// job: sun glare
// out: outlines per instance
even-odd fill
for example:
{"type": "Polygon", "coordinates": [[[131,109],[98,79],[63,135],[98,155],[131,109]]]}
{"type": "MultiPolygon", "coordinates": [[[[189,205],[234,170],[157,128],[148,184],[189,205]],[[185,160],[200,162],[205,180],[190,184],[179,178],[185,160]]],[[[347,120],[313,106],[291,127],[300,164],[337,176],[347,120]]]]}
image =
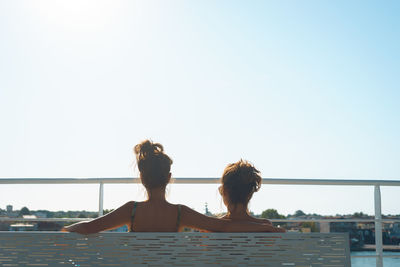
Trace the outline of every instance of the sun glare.
{"type": "Polygon", "coordinates": [[[119,2],[109,1],[100,1],[90,0],[78,1],[74,0],[70,1],[52,0],[47,1],[38,1],[30,2],[33,12],[37,12],[41,19],[45,21],[48,25],[55,27],[61,27],[61,29],[68,31],[96,31],[104,28],[115,18],[116,12],[120,7],[119,2]]]}

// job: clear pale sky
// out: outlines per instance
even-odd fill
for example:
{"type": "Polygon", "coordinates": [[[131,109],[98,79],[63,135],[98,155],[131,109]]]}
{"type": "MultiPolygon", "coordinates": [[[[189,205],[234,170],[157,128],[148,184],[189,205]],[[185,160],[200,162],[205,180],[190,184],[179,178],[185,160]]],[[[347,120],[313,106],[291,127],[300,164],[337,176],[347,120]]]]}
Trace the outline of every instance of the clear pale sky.
{"type": "MultiPolygon", "coordinates": [[[[50,1],[0,1],[0,177],[132,177],[138,175],[133,169],[132,146],[146,138],[162,143],[174,161],[172,172],[174,177],[220,177],[226,164],[244,158],[255,164],[264,177],[287,178],[400,179],[400,7],[400,1],[105,1],[50,1]]],[[[280,213],[287,214],[302,208],[304,212],[327,214],[362,212],[373,213],[373,188],[301,186],[264,186],[251,202],[251,208],[256,214],[268,208],[276,208],[280,213]]],[[[27,206],[32,209],[97,209],[97,186],[2,186],[0,190],[0,209],[11,203],[16,208],[27,206]]],[[[206,201],[213,213],[224,210],[215,186],[187,186],[171,185],[169,196],[170,201],[183,203],[202,211],[206,201]]],[[[143,191],[136,186],[106,186],[105,208],[113,208],[131,199],[143,198],[143,191]]],[[[382,188],[383,213],[400,214],[400,188],[382,188]]]]}

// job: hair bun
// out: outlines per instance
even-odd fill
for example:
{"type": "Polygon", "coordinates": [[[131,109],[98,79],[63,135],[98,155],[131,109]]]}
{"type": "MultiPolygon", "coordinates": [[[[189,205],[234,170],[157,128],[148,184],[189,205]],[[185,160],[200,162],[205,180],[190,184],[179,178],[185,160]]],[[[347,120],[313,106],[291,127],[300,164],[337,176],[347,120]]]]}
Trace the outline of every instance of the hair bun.
{"type": "Polygon", "coordinates": [[[146,158],[155,154],[158,154],[163,152],[163,147],[162,145],[158,143],[154,143],[150,140],[147,140],[143,141],[134,147],[134,151],[138,158],[146,158]]]}
{"type": "Polygon", "coordinates": [[[170,169],[172,162],[171,158],[163,152],[164,150],[162,145],[158,143],[154,143],[150,140],[145,140],[138,144],[134,148],[134,152],[136,155],[136,159],[138,168],[141,174],[141,180],[143,184],[147,189],[150,188],[164,187],[168,184],[170,177],[170,169]]]}

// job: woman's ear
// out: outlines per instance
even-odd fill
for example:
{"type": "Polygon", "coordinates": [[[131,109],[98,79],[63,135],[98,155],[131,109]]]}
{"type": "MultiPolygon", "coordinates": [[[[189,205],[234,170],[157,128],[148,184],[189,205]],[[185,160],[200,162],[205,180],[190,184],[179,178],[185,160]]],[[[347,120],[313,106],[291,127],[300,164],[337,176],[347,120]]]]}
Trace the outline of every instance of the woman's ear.
{"type": "Polygon", "coordinates": [[[222,185],[218,187],[218,190],[221,196],[223,196],[223,190],[222,185]]]}

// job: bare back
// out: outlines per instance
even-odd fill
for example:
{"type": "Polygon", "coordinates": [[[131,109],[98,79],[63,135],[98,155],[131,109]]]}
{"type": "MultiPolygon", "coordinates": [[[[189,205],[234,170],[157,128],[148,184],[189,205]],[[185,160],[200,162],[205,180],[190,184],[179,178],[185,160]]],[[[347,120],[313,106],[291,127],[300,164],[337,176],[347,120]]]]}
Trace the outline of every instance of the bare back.
{"type": "Polygon", "coordinates": [[[183,205],[174,205],[162,200],[153,201],[137,202],[131,201],[111,212],[94,220],[85,222],[81,222],[65,227],[63,231],[75,232],[83,234],[95,233],[120,227],[126,225],[134,231],[141,232],[176,232],[185,227],[196,229],[201,229],[219,232],[223,231],[228,232],[284,232],[284,229],[276,228],[269,224],[262,224],[240,220],[235,222],[231,219],[221,219],[209,217],[202,214],[183,205]],[[136,209],[132,228],[132,212],[134,207],[134,203],[138,203],[136,209]],[[178,216],[178,210],[181,210],[181,216],[178,216]]]}
{"type": "Polygon", "coordinates": [[[134,201],[131,208],[133,215],[131,212],[131,226],[130,224],[131,231],[140,232],[174,232],[178,231],[179,227],[180,214],[179,213],[179,205],[171,204],[165,201],[146,201],[142,202],[136,202],[136,208],[134,208],[134,201]]]}

